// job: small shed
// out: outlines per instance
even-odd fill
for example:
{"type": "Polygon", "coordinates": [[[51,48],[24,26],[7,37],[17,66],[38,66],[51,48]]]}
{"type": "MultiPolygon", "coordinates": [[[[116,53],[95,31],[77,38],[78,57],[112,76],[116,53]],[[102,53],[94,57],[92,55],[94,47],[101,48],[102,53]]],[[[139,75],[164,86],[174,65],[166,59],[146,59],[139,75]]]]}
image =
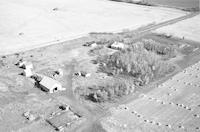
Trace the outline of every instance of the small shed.
{"type": "Polygon", "coordinates": [[[54,71],[53,76],[54,77],[60,76],[61,77],[64,75],[63,70],[59,68],[58,70],[54,71]]]}
{"type": "Polygon", "coordinates": [[[32,121],[36,119],[37,118],[38,118],[35,113],[34,115],[32,112],[28,111],[24,113],[23,114],[23,115],[27,120],[32,121]]]}
{"type": "Polygon", "coordinates": [[[78,72],[77,72],[73,75],[85,77],[90,77],[91,75],[91,74],[84,71],[80,71],[78,72]]]}
{"type": "Polygon", "coordinates": [[[90,41],[92,42],[87,42],[84,44],[83,45],[83,46],[90,47],[90,46],[93,47],[94,45],[94,48],[97,44],[96,45],[95,41],[90,41]]]}
{"type": "Polygon", "coordinates": [[[83,72],[82,71],[81,76],[86,77],[90,77],[92,75],[89,73],[83,72]]]}
{"type": "Polygon", "coordinates": [[[94,43],[89,46],[93,47],[95,47],[99,46],[95,43],[94,43]]]}
{"type": "Polygon", "coordinates": [[[65,88],[62,88],[62,86],[60,82],[58,82],[58,81],[46,76],[43,76],[42,80],[39,82],[39,84],[42,89],[43,90],[47,92],[52,93],[59,91],[65,90],[65,88]]]}

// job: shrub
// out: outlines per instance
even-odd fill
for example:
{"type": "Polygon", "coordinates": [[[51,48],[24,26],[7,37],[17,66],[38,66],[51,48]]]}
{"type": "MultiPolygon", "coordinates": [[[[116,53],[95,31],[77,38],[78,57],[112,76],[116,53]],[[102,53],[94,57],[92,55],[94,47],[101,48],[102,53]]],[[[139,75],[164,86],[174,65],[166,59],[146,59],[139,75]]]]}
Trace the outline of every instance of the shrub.
{"type": "Polygon", "coordinates": [[[112,40],[108,39],[102,38],[101,39],[96,41],[97,44],[100,45],[108,45],[114,43],[114,40],[110,39],[112,40]]]}
{"type": "Polygon", "coordinates": [[[90,50],[89,53],[91,55],[100,55],[101,50],[105,47],[102,46],[96,46],[96,47],[90,50]]]}

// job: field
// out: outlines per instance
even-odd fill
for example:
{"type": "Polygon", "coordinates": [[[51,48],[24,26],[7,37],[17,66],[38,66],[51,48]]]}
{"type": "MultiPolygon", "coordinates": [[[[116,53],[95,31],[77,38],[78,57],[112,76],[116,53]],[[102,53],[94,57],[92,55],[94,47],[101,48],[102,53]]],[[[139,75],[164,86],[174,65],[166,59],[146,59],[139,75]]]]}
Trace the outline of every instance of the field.
{"type": "Polygon", "coordinates": [[[118,132],[123,131],[130,132],[135,131],[144,132],[142,131],[148,132],[153,131],[172,132],[196,132],[200,130],[200,108],[199,110],[200,105],[199,102],[200,98],[199,94],[200,92],[199,88],[200,62],[199,62],[185,69],[181,72],[171,78],[150,92],[146,94],[140,94],[138,99],[130,103],[119,106],[115,108],[111,109],[112,115],[101,122],[106,130],[118,132]]]}
{"type": "Polygon", "coordinates": [[[152,4],[161,5],[172,7],[184,9],[199,8],[199,0],[144,0],[147,2],[152,4]]]}
{"type": "Polygon", "coordinates": [[[199,11],[200,7],[199,9],[200,5],[199,0],[111,0],[114,1],[121,2],[125,2],[129,3],[142,5],[153,6],[162,6],[166,7],[175,8],[183,10],[192,11],[199,11]]]}
{"type": "Polygon", "coordinates": [[[200,35],[200,22],[199,24],[200,19],[200,15],[198,15],[192,18],[187,20],[181,21],[175,24],[163,27],[155,31],[158,33],[161,33],[170,35],[181,38],[182,39],[186,39],[194,41],[200,42],[199,33],[200,35]]]}
{"type": "Polygon", "coordinates": [[[7,54],[25,50],[57,43],[79,37],[85,35],[90,32],[105,32],[118,31],[129,28],[132,29],[136,29],[136,28],[154,23],[164,22],[164,21],[179,17],[186,14],[185,12],[174,9],[165,8],[159,7],[150,7],[131,4],[114,2],[105,0],[83,0],[85,1],[77,0],[60,0],[59,2],[54,0],[34,0],[36,1],[28,0],[8,0],[6,1],[0,1],[0,39],[1,45],[0,54],[7,54]]]}

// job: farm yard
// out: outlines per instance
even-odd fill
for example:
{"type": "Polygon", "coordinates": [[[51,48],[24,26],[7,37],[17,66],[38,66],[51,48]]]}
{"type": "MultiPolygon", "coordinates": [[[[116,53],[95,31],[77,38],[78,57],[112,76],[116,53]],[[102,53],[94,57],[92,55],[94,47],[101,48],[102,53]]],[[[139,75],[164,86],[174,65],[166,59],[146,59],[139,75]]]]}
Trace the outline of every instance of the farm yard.
{"type": "MultiPolygon", "coordinates": [[[[59,124],[54,121],[48,118],[52,113],[56,113],[60,105],[67,104],[77,113],[82,116],[64,130],[69,131],[83,131],[108,130],[106,126],[102,125],[102,128],[100,121],[105,119],[101,117],[112,116],[112,112],[107,111],[111,108],[116,107],[122,101],[130,98],[132,103],[137,99],[139,94],[144,94],[148,91],[153,94],[152,88],[161,83],[158,81],[163,81],[174,75],[182,69],[198,61],[200,51],[199,49],[199,45],[191,44],[187,44],[177,39],[169,38],[150,33],[139,38],[135,39],[134,36],[129,38],[130,40],[125,39],[125,44],[129,47],[131,42],[136,45],[140,42],[147,43],[149,41],[155,49],[148,50],[149,54],[154,54],[154,52],[166,63],[171,63],[176,66],[175,70],[165,74],[159,79],[155,79],[145,84],[141,83],[139,78],[135,77],[134,85],[137,87],[130,87],[134,83],[128,80],[134,79],[127,74],[121,75],[108,75],[97,70],[101,65],[94,63],[99,54],[106,55],[114,53],[121,52],[120,49],[109,47],[110,43],[114,40],[117,41],[116,36],[123,38],[124,34],[98,34],[91,34],[90,36],[81,38],[66,42],[62,45],[54,45],[46,47],[11,55],[1,56],[1,93],[1,99],[0,103],[1,111],[0,117],[5,121],[1,121],[0,129],[6,131],[15,131],[19,130],[24,132],[28,131],[35,132],[35,128],[39,131],[43,132],[48,131],[57,131],[53,128],[61,128],[57,125],[62,124],[60,125],[66,124],[61,121],[67,121],[72,118],[64,119],[59,116],[55,116],[55,120],[60,120],[59,124]],[[22,59],[33,62],[35,72],[51,77],[61,82],[66,91],[61,91],[56,93],[48,94],[41,90],[34,84],[34,80],[21,75],[22,70],[17,67],[15,63],[22,59]],[[106,83],[109,84],[110,92],[112,93],[113,86],[118,86],[113,95],[111,96],[102,91],[106,87],[106,83]],[[56,69],[62,69],[63,73],[62,77],[53,76],[56,69]],[[27,116],[33,116],[31,122],[22,116],[25,111],[31,114],[27,116]],[[89,95],[90,98],[84,98],[84,95],[89,95]],[[172,46],[176,52],[170,50],[172,46]],[[10,124],[9,128],[5,126],[9,123],[10,124]],[[91,54],[91,52],[95,49],[96,51],[91,54]],[[167,49],[169,50],[164,50],[158,51],[161,49],[167,49]],[[123,85],[123,79],[126,85],[123,85]],[[104,48],[96,48],[99,46],[104,48]],[[161,44],[161,47],[156,44],[161,44]],[[190,59],[195,57],[197,59],[190,59]],[[82,88],[88,88],[86,89],[82,90],[82,88]],[[112,80],[115,83],[111,83],[112,80]],[[121,79],[121,81],[116,80],[121,79]],[[87,94],[87,92],[92,94],[87,94]]],[[[150,97],[165,101],[165,100],[154,95],[149,95],[150,97]]],[[[183,104],[188,107],[192,107],[188,104],[183,104]]],[[[142,49],[138,53],[142,53],[144,49],[142,49]]],[[[65,112],[60,111],[65,116],[66,116],[65,112]]],[[[139,110],[139,104],[137,109],[133,110],[139,110]]],[[[149,101],[148,98],[143,98],[149,101]]],[[[141,109],[140,112],[144,112],[141,109]]]]}
{"type": "MultiPolygon", "coordinates": [[[[156,5],[148,5],[148,3],[140,3],[140,0],[135,0],[139,3],[134,3],[129,0],[116,0],[124,2],[117,2],[113,0],[61,0],[57,1],[53,0],[9,0],[0,2],[0,105],[0,132],[97,132],[200,132],[200,126],[200,41],[198,35],[200,34],[199,13],[194,10],[187,10],[186,8],[194,7],[195,0],[190,5],[185,2],[181,5],[179,0],[173,1],[185,9],[173,9],[169,3],[170,8],[156,5]]],[[[165,6],[165,0],[161,1],[165,6]]]]}

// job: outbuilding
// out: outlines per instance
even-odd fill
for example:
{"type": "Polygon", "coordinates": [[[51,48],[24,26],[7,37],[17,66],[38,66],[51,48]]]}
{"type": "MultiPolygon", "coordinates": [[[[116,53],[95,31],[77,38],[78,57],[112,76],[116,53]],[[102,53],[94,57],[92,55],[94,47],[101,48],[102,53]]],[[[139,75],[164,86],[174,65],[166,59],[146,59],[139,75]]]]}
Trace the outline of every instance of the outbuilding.
{"type": "Polygon", "coordinates": [[[85,77],[90,77],[91,75],[92,74],[82,71],[78,72],[77,72],[73,75],[85,77]]]}
{"type": "Polygon", "coordinates": [[[39,84],[41,88],[41,89],[47,92],[52,93],[59,91],[61,91],[65,90],[65,87],[64,89],[59,81],[58,83],[58,81],[46,76],[43,76],[41,82],[40,80],[39,84]]]}
{"type": "Polygon", "coordinates": [[[98,45],[94,42],[96,41],[90,41],[92,42],[87,42],[84,44],[83,45],[83,46],[90,47],[90,46],[93,47],[94,45],[94,47],[98,45]]]}
{"type": "Polygon", "coordinates": [[[23,61],[19,63],[19,67],[25,69],[33,69],[33,64],[31,62],[23,61]]]}
{"type": "Polygon", "coordinates": [[[23,74],[24,76],[29,77],[33,76],[33,73],[31,69],[24,69],[23,74]]]}

